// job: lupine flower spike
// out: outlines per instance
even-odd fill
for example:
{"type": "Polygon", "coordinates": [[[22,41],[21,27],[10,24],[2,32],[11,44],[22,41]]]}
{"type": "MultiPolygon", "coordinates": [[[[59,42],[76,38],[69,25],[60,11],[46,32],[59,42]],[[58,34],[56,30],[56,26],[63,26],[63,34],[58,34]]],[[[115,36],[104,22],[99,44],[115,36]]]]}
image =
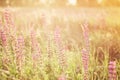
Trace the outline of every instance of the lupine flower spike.
{"type": "Polygon", "coordinates": [[[38,62],[40,61],[40,65],[42,65],[41,52],[39,45],[39,44],[36,38],[36,34],[34,30],[32,30],[31,33],[31,45],[33,53],[32,52],[33,65],[35,67],[36,67],[38,62]]]}
{"type": "Polygon", "coordinates": [[[85,23],[81,25],[83,33],[84,41],[85,46],[88,51],[89,51],[90,47],[89,34],[88,24],[86,23],[85,23]]]}
{"type": "Polygon", "coordinates": [[[88,71],[89,59],[89,55],[86,49],[82,49],[82,60],[84,71],[84,80],[88,80],[88,71]]]}
{"type": "Polygon", "coordinates": [[[64,51],[65,53],[64,49],[65,50],[62,44],[61,36],[60,35],[60,30],[58,26],[55,30],[54,35],[54,37],[57,49],[58,57],[60,65],[62,68],[66,67],[66,62],[65,55],[64,51]]]}
{"type": "Polygon", "coordinates": [[[63,74],[57,79],[60,80],[67,80],[65,74],[63,74]]]}
{"type": "Polygon", "coordinates": [[[3,32],[2,29],[0,35],[2,42],[2,46],[5,47],[7,46],[7,36],[4,30],[3,32]]]}
{"type": "Polygon", "coordinates": [[[23,36],[19,36],[16,40],[15,48],[16,54],[15,52],[16,63],[18,67],[18,68],[20,71],[22,67],[24,62],[25,57],[24,56],[24,50],[25,44],[23,36]]]}
{"type": "Polygon", "coordinates": [[[116,67],[116,62],[114,61],[110,61],[109,64],[108,68],[109,74],[109,80],[117,80],[117,76],[116,67]]]}
{"type": "Polygon", "coordinates": [[[4,12],[4,16],[5,22],[7,27],[14,27],[14,23],[11,12],[9,8],[6,8],[4,12]]]}
{"type": "Polygon", "coordinates": [[[82,61],[84,69],[84,80],[88,80],[88,71],[89,59],[90,45],[89,39],[89,35],[88,26],[86,22],[85,24],[81,25],[83,33],[84,41],[84,45],[85,45],[83,49],[82,50],[82,61]]]}
{"type": "Polygon", "coordinates": [[[12,12],[10,8],[8,6],[6,9],[5,7],[4,13],[3,11],[5,25],[4,26],[5,32],[6,30],[7,35],[9,35],[9,37],[12,37],[12,34],[15,34],[16,32],[15,33],[16,29],[14,21],[12,14],[12,12]]]}

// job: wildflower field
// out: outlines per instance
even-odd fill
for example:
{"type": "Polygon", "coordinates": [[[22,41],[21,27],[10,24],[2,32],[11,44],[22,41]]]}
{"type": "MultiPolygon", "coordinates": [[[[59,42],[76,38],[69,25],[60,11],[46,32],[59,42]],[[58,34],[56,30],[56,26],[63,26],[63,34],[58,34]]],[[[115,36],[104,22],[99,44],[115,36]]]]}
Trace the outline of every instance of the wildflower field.
{"type": "Polygon", "coordinates": [[[36,8],[15,8],[7,7],[0,9],[0,80],[120,80],[120,9],[118,8],[80,8],[73,8],[75,9],[67,8],[63,8],[65,9],[59,8],[55,9],[49,8],[42,9],[36,8]]]}

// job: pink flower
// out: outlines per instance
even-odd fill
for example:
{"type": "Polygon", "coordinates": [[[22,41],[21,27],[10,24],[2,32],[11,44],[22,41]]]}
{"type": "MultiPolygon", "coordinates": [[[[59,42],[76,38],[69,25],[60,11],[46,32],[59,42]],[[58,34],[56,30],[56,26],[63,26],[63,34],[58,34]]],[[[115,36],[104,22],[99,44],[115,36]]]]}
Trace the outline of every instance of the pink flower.
{"type": "Polygon", "coordinates": [[[58,56],[59,62],[61,67],[63,68],[67,66],[65,56],[65,51],[63,50],[65,50],[63,46],[61,38],[60,31],[59,27],[58,26],[55,30],[54,35],[55,42],[57,49],[58,56]]]}
{"type": "Polygon", "coordinates": [[[85,48],[89,51],[90,49],[90,45],[89,36],[89,32],[88,25],[89,24],[85,23],[81,25],[83,33],[84,41],[85,48]]]}
{"type": "Polygon", "coordinates": [[[0,30],[2,31],[0,31],[0,35],[2,42],[2,44],[4,47],[7,46],[7,36],[5,32],[5,31],[0,30]]]}
{"type": "MultiPolygon", "coordinates": [[[[10,34],[14,32],[15,32],[15,26],[12,14],[11,15],[11,11],[9,7],[7,9],[6,7],[4,11],[3,11],[4,23],[5,21],[4,30],[6,31],[7,35],[12,35],[10,34]],[[14,28],[13,29],[13,27],[14,27],[14,28]]],[[[9,37],[10,37],[11,36],[9,36],[9,37]]]]}
{"type": "Polygon", "coordinates": [[[109,64],[108,68],[109,72],[109,80],[117,80],[117,76],[116,67],[116,62],[114,61],[110,61],[109,64]]]}
{"type": "Polygon", "coordinates": [[[24,62],[24,51],[23,53],[25,45],[25,44],[23,36],[19,36],[16,40],[15,51],[16,53],[15,54],[16,62],[18,66],[18,67],[20,70],[24,62]]]}
{"type": "Polygon", "coordinates": [[[31,33],[31,45],[33,53],[32,52],[33,65],[35,67],[37,65],[38,61],[40,61],[41,66],[42,64],[41,51],[39,45],[39,44],[36,38],[36,34],[34,30],[32,30],[31,33]],[[41,60],[39,60],[39,59],[40,59],[41,60]]]}
{"type": "Polygon", "coordinates": [[[64,74],[63,74],[57,79],[60,80],[67,80],[64,74]]]}
{"type": "Polygon", "coordinates": [[[89,54],[87,50],[86,49],[82,49],[82,60],[84,71],[84,80],[87,80],[88,79],[87,75],[88,77],[88,71],[89,59],[89,54]]]}
{"type": "Polygon", "coordinates": [[[7,27],[11,26],[14,27],[14,22],[12,16],[12,15],[9,8],[6,8],[4,12],[4,17],[6,24],[7,27]]]}
{"type": "Polygon", "coordinates": [[[39,44],[36,38],[36,34],[34,30],[32,31],[31,32],[31,44],[33,51],[35,51],[37,53],[41,54],[40,47],[39,49],[39,44]]]}
{"type": "Polygon", "coordinates": [[[21,54],[23,51],[25,45],[24,38],[21,36],[19,36],[16,41],[16,53],[17,53],[21,54]]]}

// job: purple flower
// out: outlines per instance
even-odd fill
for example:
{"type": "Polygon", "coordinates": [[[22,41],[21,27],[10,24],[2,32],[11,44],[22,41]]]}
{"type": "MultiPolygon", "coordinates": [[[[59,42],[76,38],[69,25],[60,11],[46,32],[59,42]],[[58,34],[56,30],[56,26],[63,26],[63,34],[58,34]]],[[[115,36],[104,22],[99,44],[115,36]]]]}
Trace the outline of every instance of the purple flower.
{"type": "Polygon", "coordinates": [[[61,67],[63,68],[67,66],[65,56],[65,50],[63,46],[63,44],[61,38],[60,31],[59,27],[56,27],[54,34],[54,38],[57,49],[57,53],[59,62],[61,67]]]}
{"type": "Polygon", "coordinates": [[[87,75],[88,77],[88,71],[89,59],[89,54],[87,50],[86,49],[82,49],[82,60],[84,71],[84,80],[87,80],[88,79],[87,75]]]}
{"type": "Polygon", "coordinates": [[[7,46],[7,36],[5,32],[6,31],[0,31],[0,35],[2,42],[2,44],[4,47],[7,46]]]}
{"type": "Polygon", "coordinates": [[[110,61],[109,64],[108,68],[109,72],[109,80],[117,80],[117,76],[116,67],[116,62],[114,61],[110,61]]]}
{"type": "Polygon", "coordinates": [[[67,80],[64,74],[63,74],[57,79],[60,80],[67,80]]]}
{"type": "Polygon", "coordinates": [[[24,50],[25,44],[23,36],[19,36],[16,40],[15,49],[16,54],[15,52],[15,54],[16,62],[18,66],[18,68],[20,71],[23,65],[25,57],[24,59],[25,56],[24,55],[24,50]]]}
{"type": "Polygon", "coordinates": [[[89,34],[88,23],[85,23],[81,25],[83,33],[84,41],[85,48],[89,51],[90,51],[90,47],[89,34]]]}
{"type": "Polygon", "coordinates": [[[14,22],[12,16],[12,15],[9,8],[6,8],[4,12],[4,17],[6,24],[7,27],[12,27],[10,26],[14,27],[14,22]]]}
{"type": "Polygon", "coordinates": [[[32,52],[33,65],[35,67],[39,61],[40,61],[41,66],[42,64],[41,51],[39,45],[39,44],[36,38],[36,34],[34,30],[32,30],[31,33],[31,45],[33,53],[32,52]],[[41,60],[39,60],[39,59],[40,59],[41,60]]]}

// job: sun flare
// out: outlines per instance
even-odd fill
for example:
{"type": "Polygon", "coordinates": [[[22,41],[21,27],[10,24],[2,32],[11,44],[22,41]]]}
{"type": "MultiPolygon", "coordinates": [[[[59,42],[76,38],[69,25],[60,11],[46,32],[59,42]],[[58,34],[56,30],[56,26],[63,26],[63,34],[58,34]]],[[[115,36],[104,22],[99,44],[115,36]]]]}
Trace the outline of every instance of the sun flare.
{"type": "Polygon", "coordinates": [[[76,5],[77,1],[78,0],[68,0],[69,4],[72,5],[76,5]]]}

